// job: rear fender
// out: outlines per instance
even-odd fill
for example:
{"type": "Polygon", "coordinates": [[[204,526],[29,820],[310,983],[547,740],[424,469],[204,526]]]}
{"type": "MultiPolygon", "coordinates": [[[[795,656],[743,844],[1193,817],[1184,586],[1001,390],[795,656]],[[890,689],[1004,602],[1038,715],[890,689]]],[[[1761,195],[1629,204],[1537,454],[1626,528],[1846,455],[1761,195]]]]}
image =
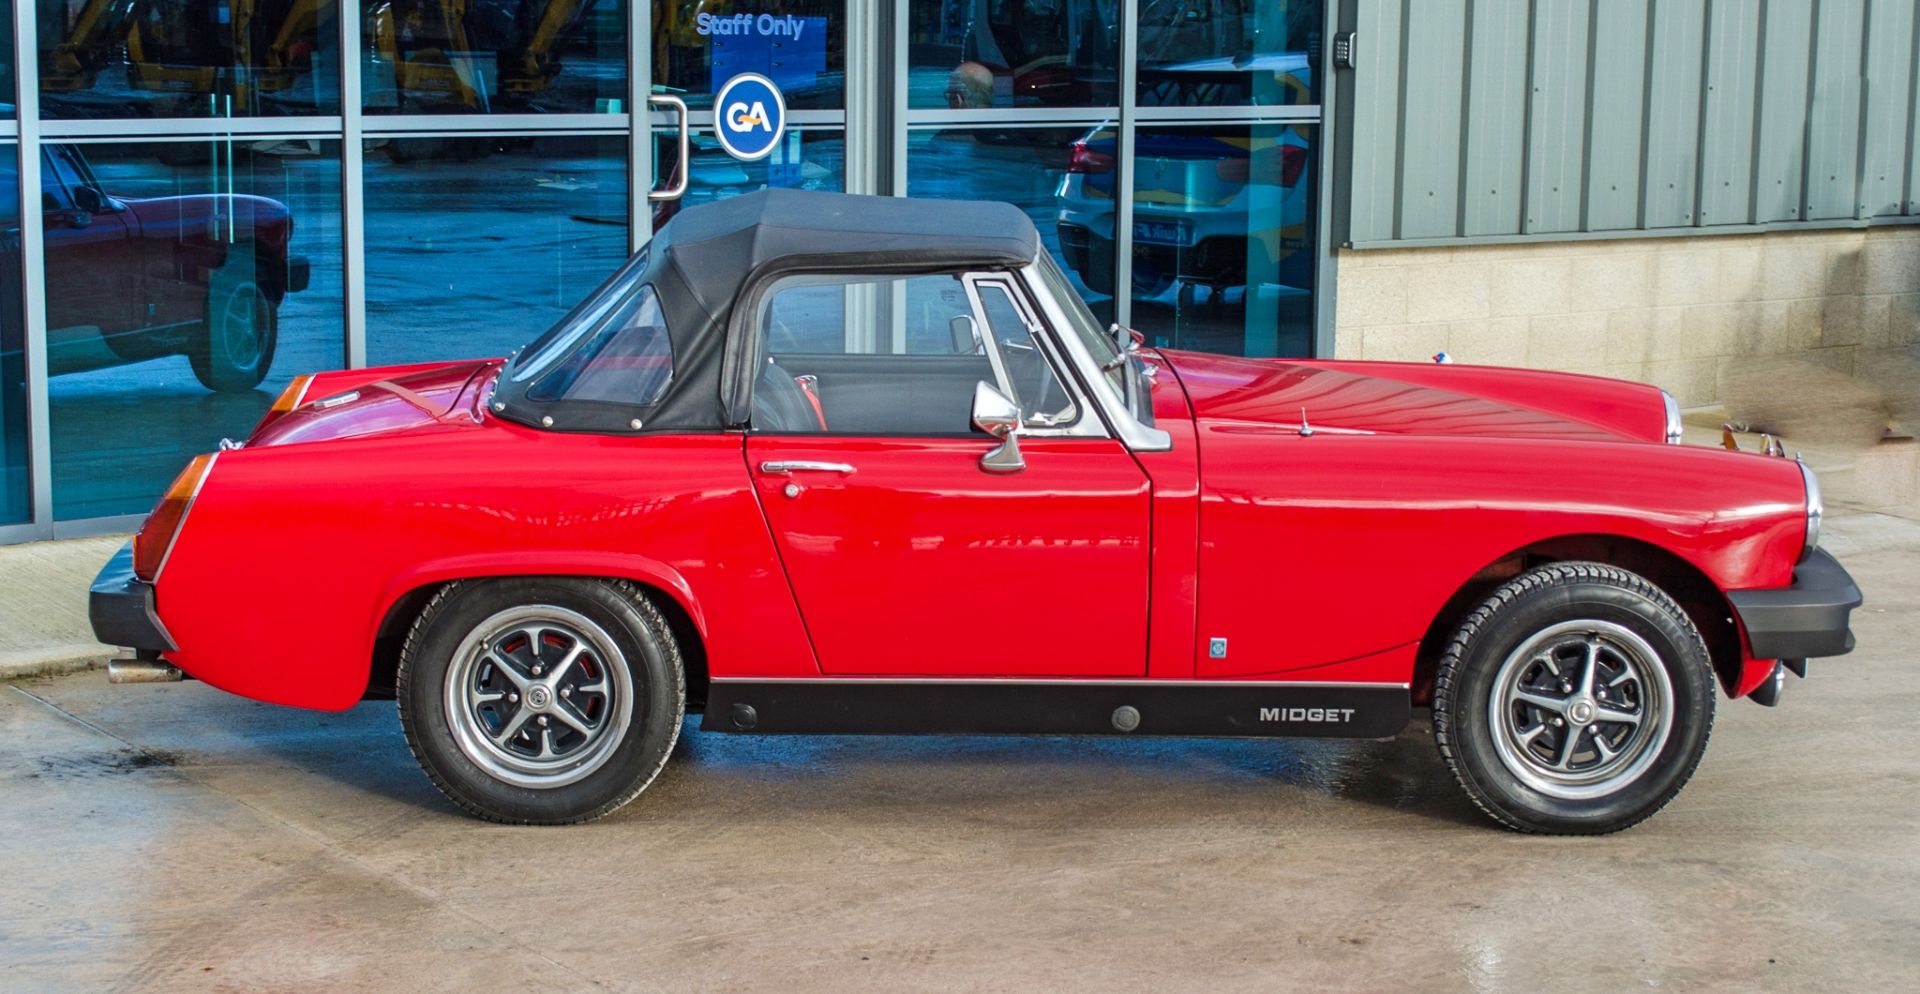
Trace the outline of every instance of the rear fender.
{"type": "Polygon", "coordinates": [[[397,606],[410,594],[456,581],[518,576],[565,576],[625,579],[656,589],[670,597],[690,621],[698,637],[704,642],[708,634],[707,618],[685,577],[671,565],[640,555],[566,550],[514,550],[449,557],[422,563],[392,578],[385,586],[363,638],[370,663],[377,638],[397,606]]]}

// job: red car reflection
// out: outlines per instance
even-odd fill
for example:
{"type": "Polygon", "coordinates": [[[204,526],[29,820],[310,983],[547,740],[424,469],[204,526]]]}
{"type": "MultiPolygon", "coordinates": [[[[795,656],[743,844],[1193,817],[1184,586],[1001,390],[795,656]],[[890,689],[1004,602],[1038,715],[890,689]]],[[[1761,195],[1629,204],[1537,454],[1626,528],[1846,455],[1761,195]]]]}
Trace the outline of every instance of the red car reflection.
{"type": "Polygon", "coordinates": [[[309,261],[288,251],[294,223],[287,205],[268,198],[234,193],[212,193],[143,199],[119,198],[106,191],[76,145],[51,145],[41,152],[49,370],[54,375],[185,354],[198,381],[212,391],[250,391],[264,379],[275,355],[278,309],[286,294],[306,290],[310,279],[309,261]]]}

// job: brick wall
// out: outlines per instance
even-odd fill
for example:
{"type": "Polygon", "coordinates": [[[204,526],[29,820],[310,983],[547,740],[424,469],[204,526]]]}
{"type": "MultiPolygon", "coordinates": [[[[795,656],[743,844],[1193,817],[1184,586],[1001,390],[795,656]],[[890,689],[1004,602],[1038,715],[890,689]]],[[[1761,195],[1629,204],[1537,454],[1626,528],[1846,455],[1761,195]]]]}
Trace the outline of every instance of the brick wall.
{"type": "Polygon", "coordinates": [[[1849,375],[1875,351],[1920,344],[1920,225],[1868,229],[1419,249],[1339,251],[1335,347],[1338,358],[1422,360],[1444,350],[1458,362],[1554,368],[1644,381],[1660,385],[1690,406],[1718,401],[1720,374],[1730,360],[1757,355],[1800,355],[1849,375]]]}

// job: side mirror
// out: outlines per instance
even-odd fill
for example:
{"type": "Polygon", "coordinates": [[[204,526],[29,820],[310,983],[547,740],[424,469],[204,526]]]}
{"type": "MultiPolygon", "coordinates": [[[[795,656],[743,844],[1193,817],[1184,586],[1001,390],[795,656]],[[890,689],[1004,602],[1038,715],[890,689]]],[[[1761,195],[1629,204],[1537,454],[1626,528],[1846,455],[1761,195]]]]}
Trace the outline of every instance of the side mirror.
{"type": "Polygon", "coordinates": [[[981,458],[981,467],[985,472],[1004,473],[1020,472],[1026,466],[1018,446],[1017,437],[1022,421],[1021,413],[1017,404],[994,386],[984,381],[978,381],[972,404],[972,420],[975,427],[999,440],[1000,444],[981,458]]]}
{"type": "Polygon", "coordinates": [[[954,355],[976,355],[981,349],[981,343],[973,318],[969,315],[955,315],[948,321],[954,355]]]}
{"type": "Polygon", "coordinates": [[[105,199],[99,190],[89,186],[79,186],[74,189],[72,195],[76,207],[82,211],[92,214],[102,213],[106,206],[105,199]]]}

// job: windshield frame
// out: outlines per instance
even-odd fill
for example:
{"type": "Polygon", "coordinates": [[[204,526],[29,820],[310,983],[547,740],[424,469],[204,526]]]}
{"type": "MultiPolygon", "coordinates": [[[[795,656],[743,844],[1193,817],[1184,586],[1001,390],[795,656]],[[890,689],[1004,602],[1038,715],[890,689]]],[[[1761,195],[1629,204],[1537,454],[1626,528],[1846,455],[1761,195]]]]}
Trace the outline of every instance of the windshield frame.
{"type": "Polygon", "coordinates": [[[533,340],[514,353],[501,374],[506,382],[523,383],[540,375],[573,351],[614,312],[645,285],[642,278],[649,254],[644,247],[576,306],[533,340]]]}
{"type": "Polygon", "coordinates": [[[1145,373],[1144,359],[1131,350],[1122,352],[1116,340],[1100,331],[1098,323],[1044,247],[1020,272],[1030,295],[1042,305],[1046,321],[1054,327],[1054,338],[1066,348],[1069,365],[1118,437],[1135,451],[1169,451],[1172,447],[1172,435],[1153,426],[1151,407],[1151,384],[1145,373]],[[1104,368],[1123,355],[1126,360],[1110,369],[1104,368]]]}

